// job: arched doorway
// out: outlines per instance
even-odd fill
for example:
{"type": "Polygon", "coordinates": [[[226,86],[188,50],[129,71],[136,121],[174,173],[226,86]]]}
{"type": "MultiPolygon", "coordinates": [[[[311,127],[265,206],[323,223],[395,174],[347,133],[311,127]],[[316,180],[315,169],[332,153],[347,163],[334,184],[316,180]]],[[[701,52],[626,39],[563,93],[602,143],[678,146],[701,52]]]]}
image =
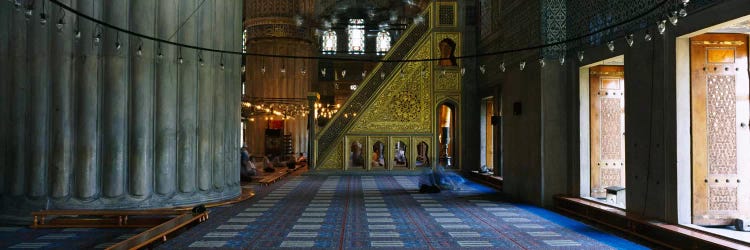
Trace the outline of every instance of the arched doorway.
{"type": "Polygon", "coordinates": [[[451,102],[447,101],[438,105],[437,113],[438,121],[437,127],[438,139],[438,166],[442,166],[448,169],[457,169],[458,167],[455,163],[455,158],[456,132],[456,104],[451,102]]]}

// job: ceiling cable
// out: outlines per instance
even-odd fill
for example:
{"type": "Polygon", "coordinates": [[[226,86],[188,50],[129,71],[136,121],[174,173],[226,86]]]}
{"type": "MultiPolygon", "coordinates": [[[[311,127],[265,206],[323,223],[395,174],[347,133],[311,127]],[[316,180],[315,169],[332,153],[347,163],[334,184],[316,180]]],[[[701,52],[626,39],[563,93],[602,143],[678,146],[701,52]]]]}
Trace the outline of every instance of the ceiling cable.
{"type": "MultiPolygon", "coordinates": [[[[388,63],[411,62],[418,62],[437,61],[444,58],[408,59],[395,60],[381,59],[353,58],[344,58],[313,56],[299,56],[253,53],[247,53],[209,48],[202,47],[174,42],[124,29],[102,21],[82,13],[71,7],[60,2],[60,0],[48,0],[53,3],[75,14],[100,25],[126,33],[135,36],[163,43],[181,47],[224,54],[265,57],[297,59],[318,59],[340,61],[377,62],[388,63]]],[[[637,20],[657,10],[669,1],[663,0],[662,1],[643,13],[617,23],[593,31],[589,33],[561,41],[522,48],[509,49],[492,52],[461,56],[456,56],[455,59],[463,59],[476,58],[514,53],[523,51],[540,49],[574,42],[615,28],[637,20]]]]}

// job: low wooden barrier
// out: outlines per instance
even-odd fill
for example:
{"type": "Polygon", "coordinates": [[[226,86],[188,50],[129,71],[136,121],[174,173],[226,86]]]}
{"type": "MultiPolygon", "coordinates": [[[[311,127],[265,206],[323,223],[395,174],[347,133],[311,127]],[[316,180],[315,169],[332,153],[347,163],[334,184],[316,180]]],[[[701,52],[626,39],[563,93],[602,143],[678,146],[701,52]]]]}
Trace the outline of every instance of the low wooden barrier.
{"type": "Polygon", "coordinates": [[[278,170],[277,168],[276,172],[274,172],[270,174],[265,176],[260,180],[259,181],[260,184],[265,185],[270,185],[270,184],[275,182],[290,173],[286,170],[278,170]]]}
{"type": "Polygon", "coordinates": [[[174,232],[195,222],[202,222],[208,220],[208,211],[202,213],[196,214],[187,213],[179,215],[170,220],[149,229],[110,247],[106,250],[133,249],[137,249],[145,247],[153,243],[158,240],[166,241],[169,234],[174,232]]]}
{"type": "Polygon", "coordinates": [[[291,174],[299,170],[307,168],[306,167],[306,165],[294,165],[296,166],[292,169],[286,168],[277,168],[275,172],[269,174],[260,179],[258,182],[263,185],[269,185],[281,179],[286,176],[291,174]]]}
{"type": "Polygon", "coordinates": [[[160,224],[169,219],[165,216],[179,215],[183,212],[165,209],[163,210],[42,210],[31,213],[33,217],[32,228],[87,228],[91,227],[98,228],[105,228],[126,227],[137,228],[152,227],[160,224]],[[48,221],[46,221],[46,217],[56,216],[48,221]]]}

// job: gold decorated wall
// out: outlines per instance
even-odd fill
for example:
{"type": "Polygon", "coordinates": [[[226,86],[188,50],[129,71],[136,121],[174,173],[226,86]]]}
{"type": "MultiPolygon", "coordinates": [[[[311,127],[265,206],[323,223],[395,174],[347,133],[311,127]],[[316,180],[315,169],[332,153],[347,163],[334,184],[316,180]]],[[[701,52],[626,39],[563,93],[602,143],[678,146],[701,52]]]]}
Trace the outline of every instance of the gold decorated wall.
{"type": "MultiPolygon", "coordinates": [[[[457,61],[456,65],[441,66],[439,62],[427,60],[415,62],[401,62],[385,76],[385,81],[364,105],[361,113],[355,116],[338,114],[334,119],[353,119],[345,129],[328,154],[322,156],[318,169],[354,170],[359,169],[374,170],[415,169],[415,160],[419,154],[417,145],[423,141],[428,147],[427,155],[434,164],[438,158],[437,137],[437,106],[449,100],[455,107],[456,131],[460,131],[460,104],[459,99],[461,92],[461,62],[457,61]],[[379,166],[370,161],[374,146],[378,141],[384,144],[383,154],[385,159],[385,166],[379,166]],[[364,166],[353,167],[352,157],[353,149],[351,145],[356,142],[362,144],[362,152],[364,159],[364,166]],[[405,144],[404,154],[407,158],[406,166],[394,164],[393,158],[397,153],[396,146],[398,141],[405,144]]],[[[458,57],[461,46],[461,33],[457,31],[456,25],[447,25],[445,21],[430,22],[430,28],[409,51],[405,59],[411,60],[420,59],[441,58],[439,43],[449,37],[455,44],[454,55],[458,57]]],[[[431,20],[437,20],[446,16],[456,17],[432,10],[431,20]]],[[[371,74],[362,84],[368,84],[373,78],[382,76],[371,74]]],[[[382,63],[375,67],[374,73],[379,67],[383,67],[382,63]]],[[[455,9],[455,3],[447,4],[455,9]]],[[[460,142],[460,138],[454,138],[455,142],[460,142]]],[[[394,47],[399,46],[400,40],[394,47]]],[[[437,8],[434,4],[430,8],[437,8]]]]}

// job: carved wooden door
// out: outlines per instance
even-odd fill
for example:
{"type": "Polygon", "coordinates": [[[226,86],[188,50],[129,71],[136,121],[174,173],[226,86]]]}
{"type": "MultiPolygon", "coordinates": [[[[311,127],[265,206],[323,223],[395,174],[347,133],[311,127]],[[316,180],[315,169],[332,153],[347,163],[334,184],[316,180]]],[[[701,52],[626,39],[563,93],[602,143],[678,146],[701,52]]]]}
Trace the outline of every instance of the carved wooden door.
{"type": "Polygon", "coordinates": [[[625,89],[624,66],[602,66],[590,67],[590,136],[591,146],[591,197],[600,198],[606,197],[606,187],[613,186],[625,187],[625,151],[624,98],[625,89]]]}
{"type": "Polygon", "coordinates": [[[704,225],[729,225],[735,217],[750,216],[750,127],[750,113],[747,50],[748,35],[739,34],[706,34],[691,38],[691,59],[692,171],[692,192],[693,203],[692,214],[693,224],[704,225]]]}

